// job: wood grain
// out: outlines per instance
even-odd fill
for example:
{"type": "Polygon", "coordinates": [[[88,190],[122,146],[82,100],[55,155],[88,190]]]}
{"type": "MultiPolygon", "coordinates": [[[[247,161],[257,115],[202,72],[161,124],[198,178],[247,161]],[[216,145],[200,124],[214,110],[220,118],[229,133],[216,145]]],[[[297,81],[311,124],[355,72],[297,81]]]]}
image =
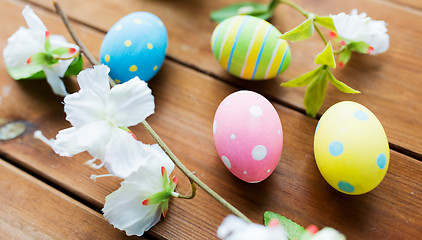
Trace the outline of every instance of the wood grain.
{"type": "Polygon", "coordinates": [[[1,207],[0,222],[1,239],[136,239],[127,237],[125,234],[115,229],[98,213],[74,200],[7,163],[0,158],[0,190],[2,193],[0,196],[1,207]]]}
{"type": "MultiPolygon", "coordinates": [[[[320,111],[321,114],[328,108],[339,101],[352,100],[362,104],[374,112],[384,126],[390,142],[417,153],[420,157],[422,153],[422,119],[418,116],[422,109],[422,94],[418,87],[422,69],[422,47],[420,43],[421,36],[422,13],[385,1],[371,0],[341,1],[325,0],[318,1],[308,0],[296,0],[299,4],[309,11],[323,15],[331,13],[348,12],[354,8],[367,12],[372,19],[381,19],[387,22],[391,40],[390,49],[384,54],[373,56],[354,55],[350,63],[345,68],[334,71],[336,77],[356,89],[361,90],[362,94],[348,95],[339,91],[332,86],[328,87],[326,99],[320,111]]],[[[113,0],[105,0],[100,2],[79,0],[67,1],[62,0],[61,3],[71,17],[102,30],[106,31],[120,18],[133,11],[149,11],[159,16],[166,25],[170,38],[168,54],[171,58],[215,76],[236,86],[257,91],[277,102],[303,110],[303,100],[305,88],[281,88],[279,84],[298,76],[316,67],[313,62],[315,55],[325,47],[316,35],[310,40],[291,44],[292,54],[292,62],[286,72],[274,80],[262,82],[245,81],[232,77],[221,68],[210,52],[210,40],[212,32],[216,25],[208,17],[210,12],[232,3],[241,1],[220,0],[212,1],[151,1],[129,0],[123,3],[113,0]]],[[[283,33],[303,21],[303,16],[286,6],[278,6],[271,22],[283,33]]],[[[51,9],[51,3],[41,0],[32,1],[51,9]]],[[[256,2],[269,2],[264,0],[256,2]]]]}
{"type": "MultiPolygon", "coordinates": [[[[235,178],[225,169],[214,148],[212,136],[212,120],[216,109],[221,100],[230,93],[239,90],[227,84],[171,61],[167,61],[158,75],[150,84],[156,100],[156,113],[147,120],[181,160],[206,183],[257,223],[262,223],[263,214],[267,209],[280,213],[304,225],[315,224],[320,227],[329,226],[339,229],[350,239],[418,239],[422,230],[422,217],[421,210],[422,196],[421,185],[422,163],[393,151],[391,153],[391,164],[389,172],[380,186],[370,193],[362,196],[347,196],[336,191],[326,184],[316,168],[313,155],[313,134],[317,122],[295,111],[274,103],[283,125],[285,140],[283,154],[279,165],[271,177],[260,184],[247,184],[235,178]]],[[[58,130],[68,127],[60,100],[52,94],[47,85],[41,81],[15,82],[8,77],[3,65],[0,65],[0,87],[9,86],[13,97],[4,98],[1,107],[7,111],[1,113],[9,119],[23,119],[27,124],[28,130],[22,137],[9,141],[0,142],[0,154],[23,167],[98,207],[102,207],[106,195],[118,188],[119,179],[100,179],[95,183],[88,179],[92,173],[101,174],[105,170],[95,171],[81,164],[89,158],[89,154],[82,154],[70,159],[58,157],[49,147],[32,138],[32,134],[35,129],[40,129],[49,137],[54,137],[58,130]]],[[[228,212],[201,190],[194,200],[171,200],[169,216],[150,231],[164,239],[215,239],[216,229],[228,212]]],[[[7,12],[0,16],[0,20],[11,22],[1,33],[0,43],[5,44],[7,37],[20,25],[18,12],[23,8],[22,4],[11,2],[4,2],[7,12]]],[[[86,27],[77,25],[77,30],[84,42],[97,55],[103,35],[86,27]]],[[[57,23],[57,17],[38,8],[34,8],[48,26],[53,26],[54,33],[64,32],[57,23]]],[[[142,127],[138,126],[133,129],[138,138],[149,143],[153,143],[142,127]]],[[[176,170],[180,180],[179,189],[182,193],[188,191],[188,181],[176,170]]]]}
{"type": "Polygon", "coordinates": [[[422,9],[422,2],[418,0],[380,0],[383,1],[387,1],[397,5],[400,7],[407,8],[411,9],[414,8],[414,10],[420,12],[422,9]]]}

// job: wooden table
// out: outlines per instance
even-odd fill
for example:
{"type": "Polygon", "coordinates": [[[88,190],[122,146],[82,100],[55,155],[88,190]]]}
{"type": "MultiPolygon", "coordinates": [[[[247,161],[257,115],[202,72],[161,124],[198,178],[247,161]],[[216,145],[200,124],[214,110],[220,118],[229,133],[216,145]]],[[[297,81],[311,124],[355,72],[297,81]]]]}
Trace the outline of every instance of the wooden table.
{"type": "MultiPolygon", "coordinates": [[[[263,213],[267,210],[280,213],[304,226],[314,224],[320,227],[331,226],[345,234],[348,239],[422,239],[422,93],[421,89],[422,65],[422,2],[418,0],[295,0],[306,9],[321,15],[349,11],[354,8],[368,13],[372,18],[386,20],[391,40],[390,49],[384,54],[373,56],[354,55],[347,67],[335,70],[334,74],[350,86],[363,92],[357,95],[346,95],[329,85],[321,113],[338,101],[349,100],[359,102],[371,110],[384,126],[390,144],[391,161],[387,176],[375,190],[361,196],[349,196],[336,191],[326,183],[318,171],[313,154],[313,135],[318,120],[305,116],[303,105],[304,88],[283,88],[278,85],[314,68],[313,57],[324,47],[316,35],[309,41],[290,44],[293,55],[291,64],[285,73],[273,80],[262,82],[251,82],[234,78],[222,69],[212,55],[209,42],[215,24],[207,17],[211,11],[238,1],[230,0],[198,1],[188,0],[164,1],[128,0],[124,1],[110,0],[63,0],[59,2],[68,14],[80,38],[94,55],[98,57],[101,42],[107,30],[120,18],[133,11],[149,11],[159,16],[166,25],[169,35],[168,55],[160,72],[149,84],[156,99],[156,113],[147,120],[184,164],[213,189],[257,223],[263,223],[263,213]],[[271,101],[280,116],[284,131],[284,147],[281,159],[274,173],[261,184],[246,184],[229,173],[220,160],[213,143],[212,126],[214,114],[220,101],[231,93],[241,89],[248,89],[261,93],[271,101]]],[[[98,179],[95,183],[88,178],[92,174],[103,174],[105,170],[93,170],[82,164],[91,157],[85,152],[70,159],[58,156],[45,144],[33,138],[33,131],[40,130],[51,139],[61,130],[71,125],[66,121],[61,98],[53,95],[45,81],[15,81],[10,78],[2,61],[0,65],[0,119],[25,122],[27,131],[16,139],[0,142],[0,239],[127,239],[126,235],[108,224],[101,214],[105,196],[118,188],[120,180],[111,178],[98,179]]],[[[172,199],[168,216],[149,231],[144,237],[148,239],[216,239],[215,232],[222,220],[229,212],[202,190],[198,190],[197,196],[192,200],[172,199]]],[[[0,45],[3,50],[8,39],[25,21],[19,12],[29,3],[53,34],[61,34],[71,39],[49,0],[0,0],[0,45]]],[[[279,5],[271,22],[283,33],[303,21],[303,17],[287,6],[279,5]]],[[[143,142],[154,143],[141,125],[132,128],[134,132],[143,142]]],[[[189,182],[179,171],[175,171],[180,180],[178,188],[180,192],[189,192],[189,182]]],[[[65,81],[69,88],[76,92],[75,78],[65,81]]]]}

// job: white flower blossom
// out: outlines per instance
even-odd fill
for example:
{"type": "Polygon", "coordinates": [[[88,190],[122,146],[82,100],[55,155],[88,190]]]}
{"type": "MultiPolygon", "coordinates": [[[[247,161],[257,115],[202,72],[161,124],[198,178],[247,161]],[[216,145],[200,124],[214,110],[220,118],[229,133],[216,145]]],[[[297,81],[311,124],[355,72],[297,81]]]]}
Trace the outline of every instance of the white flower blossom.
{"type": "Polygon", "coordinates": [[[174,168],[174,164],[167,156],[157,145],[153,145],[150,149],[150,153],[148,156],[148,164],[140,167],[137,171],[128,176],[121,184],[120,188],[106,197],[104,207],[102,210],[106,219],[117,228],[125,231],[128,236],[134,235],[141,236],[146,231],[156,224],[160,220],[161,212],[165,217],[168,207],[168,202],[174,190],[176,184],[176,180],[170,181],[169,176],[174,168]]]}
{"type": "Polygon", "coordinates": [[[125,83],[118,85],[110,89],[108,76],[109,68],[103,64],[80,72],[78,76],[78,82],[81,88],[79,92],[64,97],[64,109],[67,114],[66,119],[74,126],[60,131],[52,145],[54,151],[62,156],[70,157],[84,151],[88,151],[94,158],[86,163],[95,168],[106,167],[110,173],[121,178],[125,178],[140,166],[146,164],[147,145],[135,139],[127,127],[135,125],[145,120],[145,118],[154,113],[154,98],[145,82],[136,77],[125,83]],[[97,159],[103,161],[98,165],[94,164],[97,159]]]}
{"type": "Polygon", "coordinates": [[[317,231],[316,226],[314,230],[317,232],[311,232],[307,231],[301,238],[301,240],[346,240],[346,237],[342,234],[336,230],[332,228],[328,227],[326,227],[319,231],[317,231]]]}
{"type": "Polygon", "coordinates": [[[287,234],[282,226],[278,223],[275,227],[271,224],[267,227],[253,223],[248,223],[237,217],[233,215],[228,215],[224,220],[217,230],[217,235],[220,239],[229,240],[254,240],[258,239],[263,240],[288,240],[287,234]]]}
{"type": "Polygon", "coordinates": [[[353,42],[358,42],[362,41],[372,47],[368,53],[373,55],[385,52],[389,47],[389,35],[387,34],[387,30],[386,23],[383,21],[373,20],[364,13],[358,14],[357,9],[352,9],[350,16],[344,13],[340,13],[336,15],[329,15],[333,20],[336,29],[339,36],[340,37],[353,42]]]}
{"type": "Polygon", "coordinates": [[[309,239],[313,240],[344,240],[346,239],[345,236],[336,230],[335,229],[326,227],[327,228],[324,228],[318,232],[309,239]]]}
{"type": "Polygon", "coordinates": [[[19,79],[26,78],[40,71],[44,71],[47,80],[55,94],[62,96],[68,95],[61,79],[74,59],[79,53],[79,47],[66,41],[65,37],[58,35],[51,35],[43,23],[30,7],[26,6],[21,13],[23,15],[29,28],[21,27],[8,39],[8,43],[3,52],[3,57],[8,70],[11,76],[15,79],[19,79]],[[68,60],[59,60],[68,58],[68,60]]]}

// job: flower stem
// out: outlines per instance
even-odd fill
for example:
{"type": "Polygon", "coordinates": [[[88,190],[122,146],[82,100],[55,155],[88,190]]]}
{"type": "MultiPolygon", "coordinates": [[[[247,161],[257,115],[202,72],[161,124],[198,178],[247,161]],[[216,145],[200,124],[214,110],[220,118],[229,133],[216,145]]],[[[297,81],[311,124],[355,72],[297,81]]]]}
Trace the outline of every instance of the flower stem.
{"type": "Polygon", "coordinates": [[[327,45],[327,41],[323,34],[322,33],[319,28],[315,23],[315,22],[313,23],[314,27],[320,36],[325,45],[327,45]]]}
{"type": "Polygon", "coordinates": [[[309,18],[310,13],[305,10],[300,6],[295,3],[288,0],[279,0],[279,2],[290,6],[291,7],[295,9],[300,13],[307,18],[309,18]]]}
{"type": "MultiPolygon", "coordinates": [[[[220,203],[234,214],[241,218],[246,222],[251,223],[252,221],[250,220],[242,213],[232,205],[210,188],[183,165],[181,162],[168,147],[157,134],[145,120],[141,123],[148,132],[158,144],[174,163],[187,177],[190,181],[192,186],[192,192],[190,196],[180,195],[177,197],[188,199],[190,199],[194,197],[196,193],[196,185],[200,186],[202,189],[214,198],[220,203]]],[[[82,52],[84,52],[92,65],[97,65],[98,63],[96,59],[92,57],[92,56],[79,39],[76,34],[73,30],[70,24],[66,15],[62,10],[58,3],[53,0],[53,3],[56,9],[56,13],[60,15],[73,39],[79,46],[82,52]]],[[[114,81],[110,78],[110,83],[113,87],[115,85],[114,81]]]]}
{"type": "MultiPolygon", "coordinates": [[[[67,16],[64,12],[59,4],[54,0],[52,0],[53,4],[55,8],[56,12],[62,19],[66,27],[72,38],[79,47],[81,52],[83,52],[89,61],[92,65],[98,65],[99,63],[92,55],[87,49],[77,36],[71,25],[67,16]]],[[[111,86],[115,86],[115,82],[110,78],[109,81],[111,86]]]]}
{"type": "Polygon", "coordinates": [[[75,54],[72,56],[67,58],[63,58],[57,57],[54,59],[61,60],[68,60],[76,58],[80,53],[80,51],[77,51],[76,54],[75,54]]]}
{"type": "Polygon", "coordinates": [[[196,184],[200,187],[206,192],[234,214],[241,218],[247,222],[252,223],[246,216],[220,196],[203,182],[198,178],[184,166],[181,162],[168,147],[146,121],[140,122],[150,134],[153,138],[169,157],[174,163],[187,177],[190,181],[196,184]]]}
{"type": "MultiPolygon", "coordinates": [[[[300,13],[307,18],[311,17],[311,16],[315,14],[309,13],[309,12],[305,10],[300,6],[295,3],[288,0],[279,0],[279,2],[287,5],[293,8],[299,12],[300,13]]],[[[317,25],[313,22],[314,27],[318,33],[325,45],[327,44],[327,40],[326,39],[322,33],[317,25]]]]}
{"type": "Polygon", "coordinates": [[[189,180],[191,181],[191,185],[192,189],[191,195],[184,195],[180,194],[177,196],[178,198],[189,199],[193,199],[196,195],[197,186],[190,178],[189,180]]]}

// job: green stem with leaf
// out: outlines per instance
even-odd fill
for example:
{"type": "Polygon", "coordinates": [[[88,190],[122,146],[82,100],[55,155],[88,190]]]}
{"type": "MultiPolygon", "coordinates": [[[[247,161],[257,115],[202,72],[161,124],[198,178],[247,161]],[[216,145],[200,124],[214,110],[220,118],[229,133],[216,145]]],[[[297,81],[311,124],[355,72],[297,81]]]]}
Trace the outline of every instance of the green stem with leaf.
{"type": "MultiPolygon", "coordinates": [[[[185,195],[177,194],[176,198],[191,199],[196,195],[196,184],[220,203],[234,214],[249,223],[253,222],[232,205],[214,191],[203,182],[184,166],[183,164],[175,155],[152,128],[145,120],[141,123],[147,131],[174,163],[186,176],[191,183],[192,190],[191,195],[185,195]]],[[[82,52],[85,53],[88,59],[92,65],[99,65],[98,61],[94,58],[82,43],[79,39],[76,34],[73,30],[70,24],[66,15],[62,10],[60,6],[57,2],[53,1],[57,14],[59,14],[63,20],[65,25],[67,28],[73,39],[79,46],[82,52]]],[[[110,79],[111,86],[115,85],[114,81],[110,79]]]]}
{"type": "MultiPolygon", "coordinates": [[[[305,10],[301,7],[293,2],[292,2],[288,0],[278,0],[279,3],[282,3],[287,5],[293,8],[299,12],[300,13],[307,18],[313,17],[315,15],[309,12],[305,10]]],[[[318,33],[325,45],[327,44],[327,40],[326,39],[317,25],[316,25],[314,21],[313,24],[315,29],[318,33]]]]}

